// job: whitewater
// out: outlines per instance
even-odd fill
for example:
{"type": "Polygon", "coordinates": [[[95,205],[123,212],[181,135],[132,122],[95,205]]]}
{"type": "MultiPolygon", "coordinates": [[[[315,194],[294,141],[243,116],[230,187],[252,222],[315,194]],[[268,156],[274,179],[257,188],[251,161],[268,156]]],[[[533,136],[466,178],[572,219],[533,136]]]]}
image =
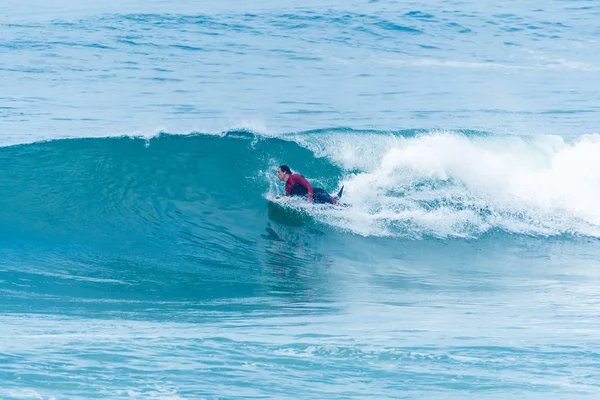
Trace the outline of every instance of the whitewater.
{"type": "Polygon", "coordinates": [[[218,2],[155,0],[145,2],[8,0],[0,8],[0,399],[230,399],[375,399],[392,398],[415,399],[596,399],[600,392],[600,268],[600,170],[598,21],[600,7],[589,1],[509,2],[494,4],[440,0],[421,4],[397,1],[218,2]],[[268,202],[285,191],[275,172],[282,163],[333,194],[343,186],[345,207],[316,206],[291,201],[283,208],[268,202]]]}

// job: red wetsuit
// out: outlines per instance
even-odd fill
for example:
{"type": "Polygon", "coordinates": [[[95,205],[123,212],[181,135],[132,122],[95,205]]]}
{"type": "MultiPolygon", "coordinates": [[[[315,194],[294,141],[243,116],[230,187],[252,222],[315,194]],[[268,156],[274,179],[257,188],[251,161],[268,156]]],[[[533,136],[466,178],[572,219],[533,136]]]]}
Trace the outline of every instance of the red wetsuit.
{"type": "Polygon", "coordinates": [[[312,203],[313,195],[313,188],[309,182],[301,175],[296,173],[289,176],[286,182],[285,186],[286,196],[290,196],[292,194],[292,190],[296,185],[300,185],[307,189],[308,197],[308,201],[312,203]]]}
{"type": "Polygon", "coordinates": [[[311,184],[300,174],[293,174],[288,177],[285,186],[286,196],[307,196],[309,202],[313,202],[321,204],[327,203],[338,204],[337,200],[329,195],[323,188],[313,188],[311,184]]]}

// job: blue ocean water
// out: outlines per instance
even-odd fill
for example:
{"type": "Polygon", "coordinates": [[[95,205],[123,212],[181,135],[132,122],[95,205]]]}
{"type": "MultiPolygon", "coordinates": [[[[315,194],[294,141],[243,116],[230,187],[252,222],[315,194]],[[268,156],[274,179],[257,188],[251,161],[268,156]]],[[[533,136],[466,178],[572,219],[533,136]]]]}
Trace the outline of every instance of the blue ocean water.
{"type": "Polygon", "coordinates": [[[592,1],[420,2],[381,1],[221,2],[154,0],[144,2],[7,0],[0,5],[0,399],[64,399],[111,398],[192,399],[268,398],[305,399],[469,399],[597,399],[600,395],[600,147],[598,94],[600,90],[599,5],[592,1]],[[283,162],[332,193],[343,186],[347,208],[275,208],[266,198],[284,192],[275,172],[283,162]]]}

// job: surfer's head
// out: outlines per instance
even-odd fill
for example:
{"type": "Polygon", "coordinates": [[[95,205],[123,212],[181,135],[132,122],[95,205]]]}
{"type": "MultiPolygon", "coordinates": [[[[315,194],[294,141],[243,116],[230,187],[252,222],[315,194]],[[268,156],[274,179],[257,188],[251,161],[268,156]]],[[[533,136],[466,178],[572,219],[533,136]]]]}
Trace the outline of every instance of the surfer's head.
{"type": "Polygon", "coordinates": [[[292,173],[290,169],[287,165],[283,165],[279,166],[277,174],[278,178],[282,181],[287,181],[287,180],[292,173]]]}

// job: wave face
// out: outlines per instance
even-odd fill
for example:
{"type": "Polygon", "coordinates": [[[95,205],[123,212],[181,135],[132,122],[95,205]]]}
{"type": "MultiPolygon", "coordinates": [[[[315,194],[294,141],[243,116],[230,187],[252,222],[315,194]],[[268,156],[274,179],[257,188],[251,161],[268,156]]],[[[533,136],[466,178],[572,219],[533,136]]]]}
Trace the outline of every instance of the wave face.
{"type": "Polygon", "coordinates": [[[417,239],[432,237],[476,237],[493,232],[541,236],[570,235],[600,237],[600,212],[596,201],[600,195],[600,135],[588,135],[569,144],[557,136],[520,137],[492,135],[478,132],[364,131],[321,130],[268,137],[245,131],[234,131],[221,135],[198,134],[183,136],[163,134],[150,139],[128,137],[61,140],[0,148],[2,161],[0,213],[2,231],[32,235],[50,236],[57,239],[112,242],[118,244],[172,242],[173,238],[211,237],[215,229],[234,233],[243,238],[252,237],[256,224],[264,223],[267,210],[265,198],[267,194],[282,194],[282,185],[275,177],[276,167],[284,162],[316,184],[332,191],[345,185],[344,200],[353,206],[345,209],[313,208],[311,221],[322,228],[366,236],[384,236],[417,239]]]}

